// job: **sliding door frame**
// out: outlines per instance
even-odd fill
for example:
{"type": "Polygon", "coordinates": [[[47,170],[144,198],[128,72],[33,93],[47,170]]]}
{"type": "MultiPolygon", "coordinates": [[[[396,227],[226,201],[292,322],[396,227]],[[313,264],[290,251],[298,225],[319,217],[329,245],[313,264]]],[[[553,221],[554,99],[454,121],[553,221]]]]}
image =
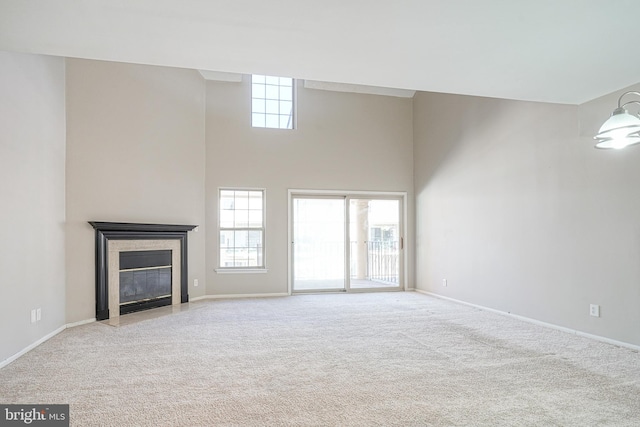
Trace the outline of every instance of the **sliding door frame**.
{"type": "MultiPolygon", "coordinates": [[[[399,284],[398,288],[381,288],[379,291],[403,291],[408,289],[407,282],[408,261],[409,257],[406,237],[408,220],[407,207],[407,192],[358,191],[329,190],[288,189],[288,295],[293,294],[293,226],[293,199],[298,197],[305,198],[345,198],[345,211],[347,215],[345,218],[345,250],[348,250],[349,241],[346,237],[350,235],[348,231],[349,226],[348,215],[350,199],[395,199],[400,201],[400,237],[399,284]]],[[[374,289],[350,289],[349,255],[345,255],[345,289],[338,292],[367,292],[378,291],[374,289]]]]}

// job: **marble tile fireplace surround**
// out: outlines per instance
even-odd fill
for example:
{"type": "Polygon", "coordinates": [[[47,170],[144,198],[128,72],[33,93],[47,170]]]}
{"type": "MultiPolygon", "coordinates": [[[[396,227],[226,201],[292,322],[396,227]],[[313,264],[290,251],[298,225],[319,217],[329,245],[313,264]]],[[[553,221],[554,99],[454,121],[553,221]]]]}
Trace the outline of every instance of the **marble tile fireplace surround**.
{"type": "Polygon", "coordinates": [[[89,221],[95,230],[96,254],[96,320],[114,319],[123,314],[168,305],[178,305],[188,301],[187,242],[187,233],[197,226],[193,225],[149,224],[104,222],[89,221]]]}

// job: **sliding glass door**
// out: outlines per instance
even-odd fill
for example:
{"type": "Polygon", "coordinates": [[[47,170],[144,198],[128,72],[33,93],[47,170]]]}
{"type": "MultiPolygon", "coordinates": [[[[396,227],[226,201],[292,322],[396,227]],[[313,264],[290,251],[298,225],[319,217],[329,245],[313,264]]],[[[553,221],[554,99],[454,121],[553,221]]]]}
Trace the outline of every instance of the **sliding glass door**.
{"type": "Polygon", "coordinates": [[[293,291],[336,291],[345,290],[346,283],[345,252],[345,198],[317,198],[295,197],[293,201],[293,241],[292,245],[293,267],[293,291]]]}
{"type": "Polygon", "coordinates": [[[365,289],[398,288],[400,284],[400,255],[401,251],[400,222],[400,200],[395,199],[349,198],[349,205],[350,269],[350,289],[365,289]]]}
{"type": "Polygon", "coordinates": [[[300,194],[292,196],[292,240],[291,244],[292,292],[397,290],[402,288],[402,208],[401,197],[365,197],[358,195],[320,196],[300,194]]]}

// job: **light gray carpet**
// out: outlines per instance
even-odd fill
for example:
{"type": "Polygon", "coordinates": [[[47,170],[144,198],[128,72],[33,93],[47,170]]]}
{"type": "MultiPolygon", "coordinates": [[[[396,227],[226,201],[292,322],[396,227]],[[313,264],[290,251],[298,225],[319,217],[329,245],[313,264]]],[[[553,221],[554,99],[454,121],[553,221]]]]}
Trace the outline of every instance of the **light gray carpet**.
{"type": "Polygon", "coordinates": [[[636,426],[640,425],[640,356],[637,352],[411,292],[393,293],[311,295],[277,298],[190,303],[189,310],[117,327],[96,323],[67,330],[0,370],[0,403],[70,403],[73,426],[636,426]]]}

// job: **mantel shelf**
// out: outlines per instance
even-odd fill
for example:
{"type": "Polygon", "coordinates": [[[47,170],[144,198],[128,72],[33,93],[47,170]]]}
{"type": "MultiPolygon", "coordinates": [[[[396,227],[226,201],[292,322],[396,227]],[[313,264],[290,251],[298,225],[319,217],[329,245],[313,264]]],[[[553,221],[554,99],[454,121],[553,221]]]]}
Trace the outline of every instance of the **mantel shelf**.
{"type": "Polygon", "coordinates": [[[109,222],[89,221],[93,228],[100,231],[131,231],[133,232],[137,231],[142,232],[184,232],[193,230],[197,225],[165,224],[157,224],[135,223],[109,222]]]}

